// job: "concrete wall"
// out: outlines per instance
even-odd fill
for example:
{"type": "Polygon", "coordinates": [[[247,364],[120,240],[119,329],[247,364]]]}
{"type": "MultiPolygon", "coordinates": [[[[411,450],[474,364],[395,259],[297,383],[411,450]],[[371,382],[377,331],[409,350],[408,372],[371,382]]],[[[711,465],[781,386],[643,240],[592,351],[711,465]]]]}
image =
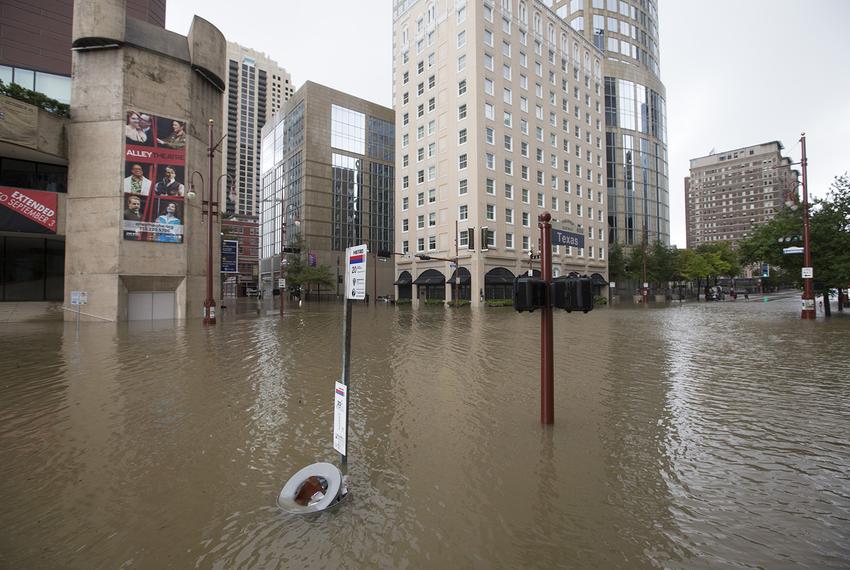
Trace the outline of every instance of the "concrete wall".
{"type": "MultiPolygon", "coordinates": [[[[201,318],[206,289],[208,227],[201,214],[201,179],[196,176],[198,198],[184,201],[184,244],[126,241],[122,234],[125,111],[129,108],[187,122],[186,165],[185,187],[188,194],[193,170],[201,171],[207,192],[211,184],[207,156],[209,119],[222,116],[222,79],[225,66],[225,39],[211,24],[196,17],[188,38],[127,18],[127,23],[133,42],[113,48],[75,51],[73,56],[72,119],[69,131],[70,155],[66,255],[65,303],[69,304],[71,290],[88,291],[87,313],[112,320],[126,320],[128,291],[176,291],[177,318],[201,318]],[[197,66],[190,55],[186,60],[175,55],[195,53],[201,60],[197,66]]],[[[123,18],[123,1],[78,0],[75,18],[97,18],[89,22],[75,20],[75,28],[93,36],[74,36],[75,45],[87,46],[91,37],[107,38],[118,33],[114,22],[123,18]]],[[[214,298],[218,298],[219,237],[220,223],[216,218],[213,228],[213,272],[214,298]]],[[[220,159],[216,156],[213,173],[220,172],[220,159]]],[[[215,142],[221,137],[219,125],[215,131],[215,142]]]]}

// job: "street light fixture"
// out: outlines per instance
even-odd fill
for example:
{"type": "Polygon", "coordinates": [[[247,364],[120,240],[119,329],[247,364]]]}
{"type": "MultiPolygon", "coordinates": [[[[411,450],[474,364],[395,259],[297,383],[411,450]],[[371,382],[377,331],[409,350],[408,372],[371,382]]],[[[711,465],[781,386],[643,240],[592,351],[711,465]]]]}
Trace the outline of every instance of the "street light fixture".
{"type": "MultiPolygon", "coordinates": [[[[208,162],[208,179],[211,183],[209,187],[206,186],[203,175],[197,170],[192,172],[190,180],[190,191],[188,195],[188,199],[194,199],[195,195],[194,186],[194,175],[200,176],[201,182],[202,208],[202,217],[206,214],[208,223],[207,246],[206,298],[204,302],[204,314],[203,325],[216,324],[215,309],[215,301],[213,297],[212,263],[213,255],[213,217],[218,215],[218,203],[212,182],[213,178],[213,162],[215,153],[219,146],[223,142],[227,135],[223,136],[217,143],[213,145],[213,129],[214,123],[213,119],[208,119],[208,146],[207,150],[208,162]]],[[[216,187],[223,176],[216,181],[216,187]]]]}

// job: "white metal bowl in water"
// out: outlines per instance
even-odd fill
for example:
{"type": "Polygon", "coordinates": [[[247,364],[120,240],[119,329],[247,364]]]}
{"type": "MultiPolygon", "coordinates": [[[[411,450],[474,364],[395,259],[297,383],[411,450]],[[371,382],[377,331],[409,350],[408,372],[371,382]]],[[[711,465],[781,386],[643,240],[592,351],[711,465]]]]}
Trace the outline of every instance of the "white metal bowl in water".
{"type": "Polygon", "coordinates": [[[347,494],[347,489],[340,470],[333,464],[321,462],[309,465],[296,472],[284,486],[277,499],[278,506],[284,511],[290,514],[307,514],[320,512],[337,505],[347,494]]]}

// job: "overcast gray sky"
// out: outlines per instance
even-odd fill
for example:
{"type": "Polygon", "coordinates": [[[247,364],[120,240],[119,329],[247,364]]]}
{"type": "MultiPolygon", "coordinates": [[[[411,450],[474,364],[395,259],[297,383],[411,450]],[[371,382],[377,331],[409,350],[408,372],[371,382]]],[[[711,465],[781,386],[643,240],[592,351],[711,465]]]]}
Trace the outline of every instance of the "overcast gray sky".
{"type": "MultiPolygon", "coordinates": [[[[717,152],[779,139],[794,162],[800,161],[799,133],[806,131],[810,194],[823,196],[834,177],[850,169],[850,35],[846,32],[850,17],[850,0],[659,0],[661,73],[667,92],[672,244],[685,247],[683,178],[688,175],[689,159],[707,155],[713,147],[717,152]]],[[[168,0],[166,28],[186,35],[194,13],[216,25],[228,39],[267,54],[290,72],[296,88],[308,79],[390,107],[391,103],[391,0],[323,0],[207,0],[203,3],[185,0],[168,0]]]]}

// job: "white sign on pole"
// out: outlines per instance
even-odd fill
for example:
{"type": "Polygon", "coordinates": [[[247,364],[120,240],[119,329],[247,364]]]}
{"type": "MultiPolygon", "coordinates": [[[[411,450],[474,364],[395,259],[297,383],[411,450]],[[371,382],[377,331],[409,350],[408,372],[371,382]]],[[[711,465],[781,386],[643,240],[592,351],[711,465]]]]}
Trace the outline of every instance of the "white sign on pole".
{"type": "Polygon", "coordinates": [[[609,283],[609,287],[612,288],[612,289],[616,287],[616,283],[612,281],[610,282],[609,283]]]}
{"type": "Polygon", "coordinates": [[[83,305],[87,304],[87,291],[71,291],[71,305],[83,305]]]}
{"type": "Polygon", "coordinates": [[[347,386],[339,382],[335,382],[335,389],[333,448],[342,455],[346,455],[346,425],[347,421],[346,414],[347,386]]]}
{"type": "Polygon", "coordinates": [[[279,278],[278,281],[278,288],[284,288],[285,286],[285,281],[283,278],[279,278]]]}
{"type": "Polygon", "coordinates": [[[366,256],[368,249],[366,244],[350,247],[346,249],[346,264],[345,285],[346,299],[362,300],[365,299],[367,271],[366,256]]]}
{"type": "Polygon", "coordinates": [[[806,279],[807,278],[813,278],[813,268],[811,267],[803,267],[802,270],[802,278],[806,279]]]}

